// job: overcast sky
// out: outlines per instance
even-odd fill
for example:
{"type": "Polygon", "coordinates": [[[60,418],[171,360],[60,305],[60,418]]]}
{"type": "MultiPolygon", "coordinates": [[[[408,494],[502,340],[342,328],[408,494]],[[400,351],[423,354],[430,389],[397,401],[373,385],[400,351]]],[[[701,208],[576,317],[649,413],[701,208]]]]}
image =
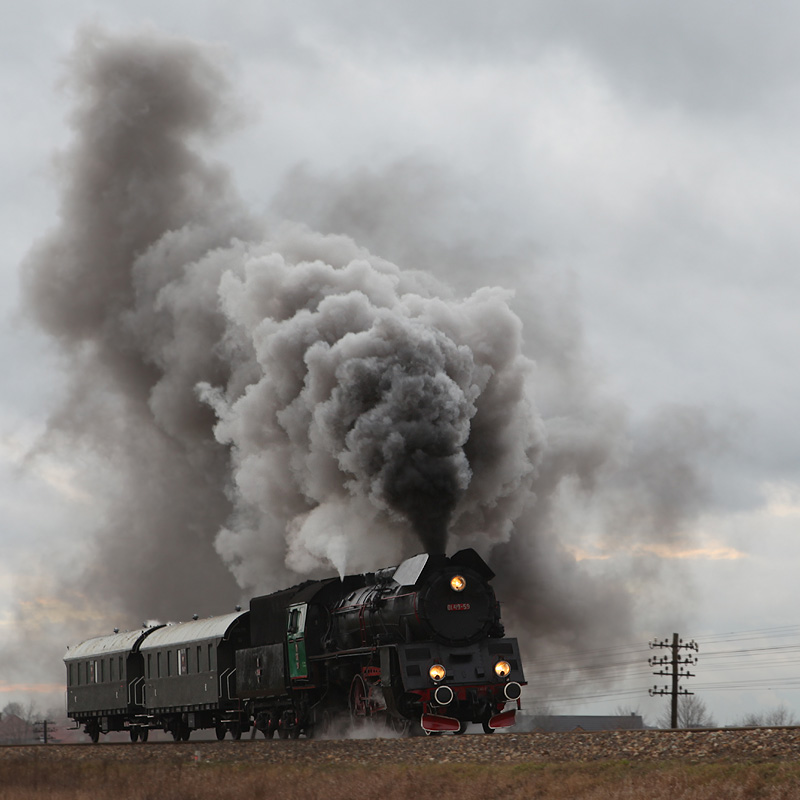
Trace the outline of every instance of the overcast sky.
{"type": "MultiPolygon", "coordinates": [[[[0,638],[17,642],[20,597],[39,626],[41,615],[55,622],[70,612],[53,598],[26,596],[26,587],[55,571],[72,570],[88,544],[80,533],[92,527],[93,506],[78,457],[26,460],[65,384],[57,354],[20,307],[20,264],[34,241],[57,224],[58,194],[53,155],[70,141],[70,100],[59,85],[78,28],[90,22],[120,33],[143,26],[212,44],[235,89],[240,121],[236,129],[202,148],[229,168],[247,207],[271,218],[291,216],[327,233],[345,233],[403,267],[426,269],[464,293],[488,283],[513,289],[530,356],[540,363],[538,403],[546,419],[562,415],[547,358],[548,349],[571,352],[596,391],[620,405],[634,429],[666,408],[685,407],[701,415],[714,443],[697,455],[705,499],[684,535],[687,546],[655,554],[669,563],[654,579],[666,582],[656,595],[642,593],[635,632],[642,644],[678,631],[701,642],[730,632],[800,625],[796,618],[800,507],[800,427],[795,423],[800,384],[795,352],[800,325],[800,226],[800,56],[794,39],[800,16],[795,4],[774,0],[751,7],[710,0],[689,3],[577,2],[295,2],[32,2],[6,13],[0,33],[1,159],[0,358],[4,364],[0,397],[0,577],[0,638]]],[[[719,722],[732,722],[736,714],[784,703],[800,717],[800,686],[792,691],[768,689],[700,692],[719,722]]],[[[625,581],[626,557],[578,534],[563,546],[590,572],[625,581]]],[[[611,713],[623,703],[656,717],[659,708],[646,697],[610,694],[599,703],[564,704],[566,712],[611,713]]],[[[0,703],[37,693],[21,670],[0,676],[0,703]]],[[[703,672],[702,648],[696,683],[726,680],[725,673],[703,672]]],[[[622,685],[624,690],[663,681],[641,678],[622,685]]],[[[58,697],[53,686],[42,685],[41,694],[58,697]]]]}

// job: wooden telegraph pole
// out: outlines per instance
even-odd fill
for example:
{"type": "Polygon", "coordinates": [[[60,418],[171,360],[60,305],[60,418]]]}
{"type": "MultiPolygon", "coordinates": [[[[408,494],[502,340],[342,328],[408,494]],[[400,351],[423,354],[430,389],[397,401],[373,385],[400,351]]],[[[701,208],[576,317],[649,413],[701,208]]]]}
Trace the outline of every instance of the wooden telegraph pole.
{"type": "Polygon", "coordinates": [[[683,677],[687,678],[695,676],[683,668],[697,663],[697,657],[690,655],[680,656],[681,649],[699,651],[696,641],[685,643],[679,638],[679,633],[673,633],[672,641],[665,639],[661,641],[653,641],[649,643],[650,649],[661,648],[671,648],[671,655],[648,658],[648,664],[652,667],[662,667],[659,671],[652,673],[655,675],[671,677],[671,687],[665,686],[661,689],[654,685],[649,691],[650,696],[671,694],[671,728],[676,729],[678,725],[678,699],[680,695],[689,695],[694,693],[681,688],[678,680],[683,677]],[[664,667],[670,667],[666,671],[664,667]]]}

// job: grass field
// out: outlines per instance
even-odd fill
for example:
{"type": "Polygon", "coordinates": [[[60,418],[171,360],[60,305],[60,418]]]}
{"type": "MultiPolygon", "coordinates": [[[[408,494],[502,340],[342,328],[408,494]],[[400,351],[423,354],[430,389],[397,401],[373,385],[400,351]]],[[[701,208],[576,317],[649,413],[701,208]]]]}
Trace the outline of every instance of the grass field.
{"type": "Polygon", "coordinates": [[[0,762],[0,800],[106,800],[218,800],[225,798],[300,800],[505,800],[544,798],[571,800],[625,798],[635,800],[734,800],[754,798],[800,798],[800,763],[721,764],[635,763],[619,761],[588,764],[535,764],[484,766],[454,764],[376,768],[332,765],[302,768],[279,765],[240,765],[175,763],[150,765],[96,761],[71,763],[53,762],[0,762]]]}

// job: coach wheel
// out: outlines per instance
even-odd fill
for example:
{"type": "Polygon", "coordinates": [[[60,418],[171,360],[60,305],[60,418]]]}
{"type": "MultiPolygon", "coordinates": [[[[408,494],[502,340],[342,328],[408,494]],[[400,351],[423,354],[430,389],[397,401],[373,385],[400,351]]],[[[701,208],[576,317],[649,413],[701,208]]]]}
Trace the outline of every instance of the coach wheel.
{"type": "Polygon", "coordinates": [[[149,729],[145,727],[139,730],[139,739],[141,743],[147,742],[149,734],[149,729]]]}
{"type": "Polygon", "coordinates": [[[215,727],[216,738],[221,741],[225,738],[227,731],[225,724],[218,722],[215,727]]]}
{"type": "Polygon", "coordinates": [[[349,704],[351,719],[354,724],[359,725],[364,723],[368,715],[367,694],[367,689],[364,680],[360,674],[355,675],[351,684],[349,699],[349,704]]]}
{"type": "Polygon", "coordinates": [[[231,737],[235,740],[241,740],[242,734],[242,727],[239,722],[235,722],[231,724],[231,737]]]}
{"type": "Polygon", "coordinates": [[[137,742],[139,738],[139,729],[135,727],[131,727],[129,733],[131,742],[137,742]]]}
{"type": "Polygon", "coordinates": [[[88,731],[91,741],[95,744],[99,742],[100,731],[98,726],[94,725],[88,731]]]}
{"type": "Polygon", "coordinates": [[[279,738],[284,740],[289,738],[290,730],[281,726],[278,730],[278,732],[279,738]]]}
{"type": "Polygon", "coordinates": [[[180,737],[181,741],[188,741],[190,737],[191,733],[191,729],[185,724],[181,725],[180,737]]]}

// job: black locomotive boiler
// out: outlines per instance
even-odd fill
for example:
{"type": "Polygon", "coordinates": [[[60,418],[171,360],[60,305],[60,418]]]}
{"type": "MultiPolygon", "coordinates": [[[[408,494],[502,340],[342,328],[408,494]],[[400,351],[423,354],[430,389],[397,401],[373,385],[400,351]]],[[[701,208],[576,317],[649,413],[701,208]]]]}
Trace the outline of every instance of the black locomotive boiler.
{"type": "Polygon", "coordinates": [[[94,740],[104,732],[128,730],[133,741],[146,739],[151,728],[169,730],[175,739],[188,739],[193,730],[213,728],[220,739],[229,733],[236,739],[254,726],[268,737],[313,736],[342,718],[359,725],[372,718],[401,732],[463,732],[469,723],[481,723],[486,733],[514,724],[524,680],[517,639],[505,637],[498,603],[490,583],[494,573],[473,549],[462,550],[451,557],[423,553],[379,572],[313,581],[251,600],[249,609],[218,617],[168,625],[156,625],[87,640],[67,651],[67,712],[94,740]]]}

